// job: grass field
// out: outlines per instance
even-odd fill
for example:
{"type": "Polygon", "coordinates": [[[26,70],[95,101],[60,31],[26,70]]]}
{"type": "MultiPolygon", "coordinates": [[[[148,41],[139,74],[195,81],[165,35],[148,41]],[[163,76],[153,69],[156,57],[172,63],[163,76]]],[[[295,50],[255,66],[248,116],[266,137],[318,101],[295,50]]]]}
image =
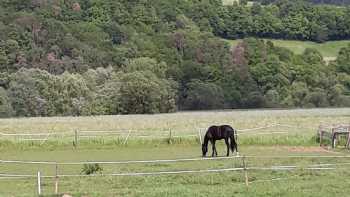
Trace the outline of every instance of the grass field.
{"type": "MultiPolygon", "coordinates": [[[[325,108],[323,109],[296,109],[272,110],[268,109],[262,110],[246,110],[214,111],[182,112],[176,113],[148,115],[128,115],[106,116],[76,117],[21,118],[5,119],[0,119],[0,131],[6,133],[24,133],[47,132],[64,132],[77,130],[116,130],[127,129],[147,131],[151,133],[171,129],[176,133],[197,133],[198,127],[205,128],[213,124],[230,124],[239,129],[244,129],[264,126],[276,123],[295,125],[302,127],[309,127],[313,129],[317,128],[321,122],[328,123],[335,123],[349,121],[350,108],[325,108]]],[[[306,132],[302,128],[300,132],[306,132]]],[[[315,130],[310,131],[315,133],[315,130]]]]}
{"type": "MultiPolygon", "coordinates": [[[[60,178],[59,192],[73,194],[73,196],[193,196],[295,196],[319,196],[321,191],[323,196],[331,196],[335,194],[345,197],[349,190],[347,186],[350,182],[347,178],[350,174],[347,166],[339,165],[337,170],[321,171],[316,170],[274,171],[249,171],[249,179],[251,183],[248,189],[244,184],[244,176],[242,172],[209,173],[197,174],[126,177],[92,177],[60,178]],[[282,179],[274,181],[272,179],[282,179]]],[[[120,149],[86,150],[24,151],[20,153],[10,151],[2,156],[11,159],[58,160],[63,161],[110,160],[148,159],[191,158],[198,155],[198,146],[173,145],[173,146],[121,148],[120,149]]],[[[201,161],[177,163],[113,165],[103,165],[103,173],[134,172],[146,172],[184,170],[211,169],[217,169],[243,166],[239,159],[220,161],[201,161]]],[[[325,155],[340,155],[336,153],[326,153],[320,149],[303,148],[299,150],[288,147],[273,147],[243,146],[241,154],[258,155],[298,155],[302,154],[325,155]]],[[[36,179],[0,180],[0,196],[35,196],[36,184],[36,179]]],[[[295,159],[247,159],[248,166],[254,167],[258,166],[287,165],[296,165],[303,166],[311,164],[330,163],[347,163],[350,159],[339,159],[335,161],[330,159],[295,159]]],[[[43,175],[53,175],[55,171],[55,166],[50,167],[43,165],[13,165],[1,166],[0,170],[4,173],[11,172],[31,174],[40,169],[43,175]]],[[[64,166],[58,171],[62,174],[79,174],[82,166],[64,166]]],[[[53,193],[54,189],[53,179],[43,179],[43,193],[49,195],[53,193]]],[[[219,152],[223,153],[223,147],[219,146],[219,152]]]]}
{"type": "MultiPolygon", "coordinates": [[[[269,40],[273,42],[275,46],[284,47],[289,49],[292,51],[296,54],[302,54],[306,48],[310,48],[317,49],[324,57],[325,58],[329,60],[334,60],[336,57],[340,49],[350,44],[350,40],[338,41],[331,41],[323,43],[318,43],[307,41],[300,41],[284,40],[266,39],[264,40],[269,40]]],[[[230,40],[229,42],[234,46],[241,40],[230,40]]]]}
{"type": "MultiPolygon", "coordinates": [[[[242,171],[231,172],[148,176],[102,177],[60,177],[59,192],[73,194],[73,196],[193,196],[324,196],[346,196],[350,190],[347,186],[350,182],[348,178],[350,174],[348,165],[350,158],[320,158],[247,158],[248,167],[268,167],[282,165],[295,165],[299,167],[295,170],[248,170],[250,185],[248,189],[244,184],[245,179],[242,171]],[[325,163],[338,164],[336,169],[326,170],[305,170],[306,166],[325,163]]],[[[156,134],[162,130],[171,128],[174,133],[196,133],[198,127],[206,127],[212,124],[230,124],[239,129],[243,129],[266,126],[272,123],[287,124],[294,127],[282,128],[267,128],[261,132],[282,131],[291,132],[287,135],[239,136],[239,143],[240,155],[255,156],[277,156],[314,155],[335,156],[348,155],[348,151],[340,147],[334,150],[328,150],[318,147],[314,137],[319,123],[337,124],[336,123],[350,123],[350,108],[339,109],[307,109],[285,110],[251,110],[196,112],[185,112],[170,114],[114,116],[88,117],[68,117],[4,119],[0,120],[0,131],[8,133],[30,133],[48,131],[63,132],[75,129],[84,130],[113,130],[130,128],[151,134],[156,134]]],[[[108,138],[82,141],[78,148],[74,150],[70,140],[57,141],[53,139],[45,143],[37,142],[22,142],[6,139],[0,140],[0,160],[44,161],[65,162],[90,161],[112,161],[196,158],[201,156],[200,146],[197,138],[191,139],[175,139],[172,144],[168,144],[166,140],[150,140],[130,139],[129,143],[125,145],[108,138]]],[[[233,158],[224,160],[210,161],[198,161],[138,164],[101,164],[104,174],[119,173],[217,169],[237,167],[242,167],[242,162],[240,158],[233,158]]],[[[0,196],[36,196],[36,178],[20,179],[0,179],[0,196]]],[[[0,163],[0,174],[34,174],[39,170],[46,176],[55,175],[55,166],[42,164],[16,164],[0,163]]],[[[59,174],[80,174],[83,166],[79,165],[59,165],[59,174]]],[[[43,196],[54,196],[54,178],[43,178],[43,196]]],[[[221,141],[218,145],[218,151],[220,155],[224,155],[225,149],[221,141]]]]}

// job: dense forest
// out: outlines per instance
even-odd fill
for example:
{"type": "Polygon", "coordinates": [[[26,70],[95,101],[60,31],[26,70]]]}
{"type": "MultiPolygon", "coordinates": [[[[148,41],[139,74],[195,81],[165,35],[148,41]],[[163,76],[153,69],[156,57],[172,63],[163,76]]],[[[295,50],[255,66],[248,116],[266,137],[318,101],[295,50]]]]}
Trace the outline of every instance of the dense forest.
{"type": "Polygon", "coordinates": [[[341,49],[335,62],[325,63],[322,56],[317,50],[308,49],[301,55],[297,55],[287,49],[274,46],[272,42],[266,41],[259,38],[279,38],[322,41],[350,38],[350,9],[345,7],[339,8],[326,5],[313,5],[301,0],[282,0],[266,5],[255,4],[251,6],[239,5],[223,6],[221,0],[174,0],[170,1],[158,0],[0,0],[0,117],[23,116],[42,116],[87,115],[171,112],[178,110],[186,110],[275,107],[305,107],[350,106],[350,46],[341,49]],[[241,42],[233,48],[222,38],[242,38],[241,42]]]}

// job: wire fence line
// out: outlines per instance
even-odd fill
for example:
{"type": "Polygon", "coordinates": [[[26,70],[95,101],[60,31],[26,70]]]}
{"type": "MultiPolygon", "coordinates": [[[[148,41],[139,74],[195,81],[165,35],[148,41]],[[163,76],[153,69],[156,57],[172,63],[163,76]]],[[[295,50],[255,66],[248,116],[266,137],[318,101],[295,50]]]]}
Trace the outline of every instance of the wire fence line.
{"type": "Polygon", "coordinates": [[[170,163],[175,162],[196,161],[203,161],[208,160],[206,161],[215,160],[224,160],[237,158],[241,158],[241,156],[234,156],[232,157],[228,157],[200,158],[191,158],[175,159],[155,160],[148,160],[118,161],[93,161],[73,162],[63,162],[43,161],[28,161],[4,160],[0,160],[0,163],[5,163],[24,164],[35,164],[60,165],[73,165],[94,164],[127,164],[148,163],[170,163]]]}
{"type": "MultiPolygon", "coordinates": [[[[277,127],[282,127],[300,129],[306,129],[315,130],[318,128],[316,127],[309,127],[297,125],[282,124],[278,123],[274,123],[266,126],[250,128],[242,129],[235,129],[240,132],[244,132],[246,133],[241,133],[237,135],[243,134],[243,135],[251,131],[255,131],[260,130],[277,127]]],[[[54,136],[72,136],[74,135],[74,131],[70,131],[70,132],[65,131],[63,132],[47,132],[19,133],[8,133],[0,132],[0,136],[45,136],[49,135],[54,136]]],[[[129,132],[138,133],[146,132],[150,132],[150,130],[146,130],[124,129],[119,129],[117,130],[79,130],[80,135],[81,134],[87,133],[100,134],[108,134],[115,135],[120,134],[120,135],[124,134],[128,134],[129,132]]],[[[162,130],[152,131],[152,133],[168,133],[171,128],[167,129],[169,130],[162,130]]],[[[203,127],[200,127],[196,128],[202,131],[208,129],[203,127]]],[[[141,135],[134,135],[134,137],[144,137],[141,135]]],[[[185,136],[197,136],[193,134],[189,135],[182,135],[185,136]]],[[[156,136],[160,136],[158,135],[149,135],[146,137],[156,136]]],[[[329,126],[326,128],[333,128],[336,126],[329,126]]],[[[164,134],[162,135],[166,135],[168,134],[164,134]]]]}
{"type": "MultiPolygon", "coordinates": [[[[42,175],[39,170],[37,174],[14,174],[0,173],[0,180],[16,179],[37,179],[38,193],[41,194],[41,184],[42,178],[52,178],[55,182],[55,193],[58,194],[58,183],[60,178],[87,177],[122,177],[149,176],[172,175],[197,174],[206,173],[214,173],[231,172],[235,171],[240,172],[244,172],[246,187],[250,183],[248,175],[248,171],[282,171],[305,170],[327,171],[334,170],[344,169],[348,170],[350,168],[340,167],[338,166],[343,166],[350,165],[350,162],[336,163],[327,163],[303,165],[302,166],[294,165],[260,166],[247,167],[246,158],[262,158],[262,156],[241,156],[237,155],[232,157],[204,158],[188,158],[182,159],[160,160],[150,160],[122,161],[106,162],[100,161],[78,162],[55,162],[33,161],[16,161],[0,160],[0,164],[7,164],[11,163],[20,164],[43,164],[56,165],[56,171],[55,175],[42,175]],[[98,163],[101,164],[121,164],[144,163],[153,163],[176,162],[194,161],[215,160],[222,160],[225,159],[242,159],[243,163],[243,167],[238,167],[215,169],[182,170],[166,171],[140,172],[130,172],[90,174],[91,175],[79,174],[58,174],[58,165],[71,165],[94,164],[98,163]]],[[[350,158],[350,155],[344,155],[342,156],[327,156],[328,158],[333,157],[337,157],[350,158]]],[[[327,157],[320,155],[312,155],[312,157],[327,157]]],[[[264,156],[264,158],[271,157],[277,158],[275,156],[264,156]]],[[[276,181],[280,179],[266,180],[269,181],[276,181]]],[[[300,155],[301,158],[306,158],[307,156],[300,155]]],[[[280,158],[286,158],[289,156],[280,156],[280,158]]],[[[258,182],[262,182],[265,180],[261,180],[258,182]]]]}
{"type": "MultiPolygon", "coordinates": [[[[155,139],[178,138],[182,138],[197,137],[200,139],[202,139],[204,131],[208,128],[197,128],[198,132],[192,131],[194,133],[184,134],[179,134],[175,135],[175,133],[186,133],[184,132],[173,132],[170,127],[168,130],[164,130],[154,131],[143,130],[124,129],[116,130],[76,130],[69,132],[66,131],[64,132],[26,133],[8,133],[0,132],[0,137],[4,138],[9,137],[15,138],[22,141],[46,141],[50,138],[55,138],[62,137],[60,138],[71,137],[80,138],[84,139],[97,138],[109,137],[116,136],[114,137],[124,138],[126,143],[129,138],[134,138],[149,139],[153,138],[155,139]],[[151,133],[146,135],[141,133],[151,133]]],[[[262,132],[258,130],[280,127],[284,128],[283,127],[299,129],[317,129],[315,128],[303,127],[292,125],[283,124],[279,124],[275,123],[270,125],[260,127],[241,129],[237,129],[237,131],[242,133],[237,133],[238,136],[257,135],[275,135],[284,134],[295,133],[295,131],[284,131],[262,132]]]]}
{"type": "MultiPolygon", "coordinates": [[[[289,166],[279,166],[261,167],[255,166],[257,167],[243,167],[233,168],[215,169],[193,170],[166,171],[150,172],[138,172],[120,173],[116,173],[102,174],[104,173],[87,175],[83,174],[62,174],[47,176],[40,176],[43,178],[70,177],[94,177],[117,176],[139,176],[162,175],[184,174],[205,173],[214,173],[231,171],[258,170],[281,171],[304,170],[335,170],[341,168],[331,167],[321,167],[324,165],[319,165],[297,166],[293,166],[287,165],[289,166]]],[[[0,178],[35,178],[38,176],[35,174],[9,174],[1,173],[0,178]]],[[[336,166],[340,164],[325,164],[328,166],[336,166]]]]}
{"type": "MultiPolygon", "coordinates": [[[[0,164],[34,164],[57,165],[74,165],[95,164],[123,164],[156,163],[167,163],[180,162],[203,161],[223,160],[236,159],[246,158],[269,159],[275,159],[298,158],[343,158],[350,159],[350,155],[292,155],[278,156],[276,155],[270,156],[244,155],[245,156],[236,155],[238,156],[224,157],[216,157],[186,158],[175,159],[153,160],[140,160],[118,161],[90,161],[70,162],[66,162],[44,161],[31,161],[9,160],[0,160],[0,164]]],[[[321,164],[324,165],[334,165],[332,164],[321,164]]],[[[342,164],[348,164],[347,162],[342,164]]],[[[316,165],[321,165],[320,163],[316,165]]]]}

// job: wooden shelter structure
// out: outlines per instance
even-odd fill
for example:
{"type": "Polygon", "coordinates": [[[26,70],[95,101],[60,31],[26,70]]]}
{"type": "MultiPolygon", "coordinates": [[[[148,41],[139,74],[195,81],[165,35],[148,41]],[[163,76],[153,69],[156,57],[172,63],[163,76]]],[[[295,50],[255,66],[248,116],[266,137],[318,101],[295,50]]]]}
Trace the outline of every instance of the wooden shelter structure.
{"type": "Polygon", "coordinates": [[[320,146],[323,146],[324,144],[325,139],[327,139],[327,138],[331,140],[331,147],[334,148],[336,147],[337,143],[340,139],[340,136],[346,136],[346,148],[350,149],[350,124],[339,124],[335,125],[328,126],[322,125],[320,125],[318,130],[318,134],[319,138],[320,146]]]}

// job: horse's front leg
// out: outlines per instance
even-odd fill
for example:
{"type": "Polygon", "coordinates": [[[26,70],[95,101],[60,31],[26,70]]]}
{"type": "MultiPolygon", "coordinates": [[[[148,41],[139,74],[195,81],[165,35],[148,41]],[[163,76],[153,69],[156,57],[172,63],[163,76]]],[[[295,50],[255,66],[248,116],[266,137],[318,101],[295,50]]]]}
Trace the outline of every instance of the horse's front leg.
{"type": "Polygon", "coordinates": [[[226,155],[228,158],[229,154],[229,143],[228,138],[225,138],[225,143],[227,147],[227,153],[226,155]]]}
{"type": "Polygon", "coordinates": [[[217,141],[213,140],[211,141],[212,145],[212,157],[218,156],[217,155],[217,153],[215,143],[217,141]]]}

